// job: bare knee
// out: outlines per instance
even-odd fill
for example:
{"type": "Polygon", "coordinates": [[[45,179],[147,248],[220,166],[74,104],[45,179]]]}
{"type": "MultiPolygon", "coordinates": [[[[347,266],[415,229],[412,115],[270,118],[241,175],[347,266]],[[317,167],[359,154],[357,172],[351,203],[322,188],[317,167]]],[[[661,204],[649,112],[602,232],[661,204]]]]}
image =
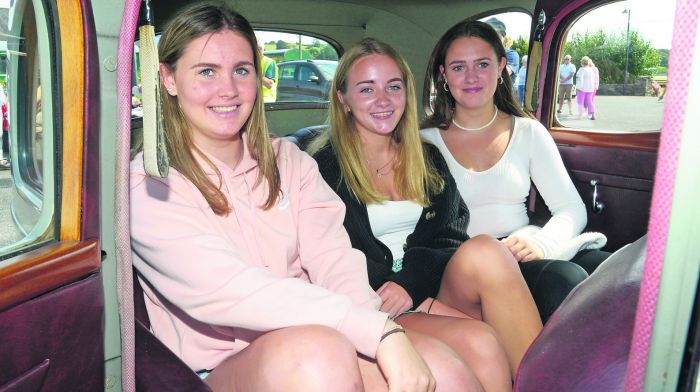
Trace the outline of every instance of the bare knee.
{"type": "Polygon", "coordinates": [[[495,331],[492,327],[485,323],[473,320],[460,320],[459,328],[454,328],[451,332],[452,338],[456,345],[480,362],[494,366],[501,364],[508,367],[506,353],[495,331]]]}
{"type": "Polygon", "coordinates": [[[260,361],[264,368],[260,373],[273,375],[284,383],[279,385],[296,385],[306,391],[322,391],[331,390],[346,391],[361,390],[362,382],[358,367],[356,350],[349,340],[340,333],[332,328],[315,325],[286,328],[287,333],[279,334],[266,342],[266,360],[260,361]]]}
{"type": "Polygon", "coordinates": [[[520,278],[520,272],[516,261],[506,246],[491,236],[483,235],[479,235],[469,239],[460,246],[450,261],[445,272],[447,274],[454,274],[458,276],[462,279],[496,279],[501,280],[510,276],[520,278]]]}
{"type": "Polygon", "coordinates": [[[416,349],[425,361],[435,378],[437,386],[436,391],[484,391],[480,383],[474,374],[463,361],[458,354],[454,351],[445,343],[437,339],[423,335],[417,335],[411,332],[410,337],[416,349]]]}

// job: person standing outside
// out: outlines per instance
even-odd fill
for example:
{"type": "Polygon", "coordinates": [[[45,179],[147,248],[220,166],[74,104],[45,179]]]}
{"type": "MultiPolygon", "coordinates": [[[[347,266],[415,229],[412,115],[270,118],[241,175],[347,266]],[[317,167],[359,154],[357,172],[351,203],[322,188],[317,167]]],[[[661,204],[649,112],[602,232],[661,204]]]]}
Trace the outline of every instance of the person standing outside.
{"type": "Polygon", "coordinates": [[[578,114],[578,119],[581,120],[587,108],[591,120],[595,120],[595,106],[592,99],[596,89],[596,74],[590,64],[591,62],[589,56],[583,56],[581,60],[581,66],[576,75],[578,114]]]}
{"type": "Polygon", "coordinates": [[[519,70],[517,79],[516,83],[519,102],[524,107],[525,90],[526,82],[527,66],[528,56],[524,55],[522,58],[522,65],[519,70]]]}
{"type": "Polygon", "coordinates": [[[258,49],[260,53],[263,85],[262,84],[263,99],[265,103],[270,102],[276,102],[277,88],[279,77],[279,69],[275,61],[271,58],[264,55],[264,48],[262,43],[258,40],[258,49]]]}
{"type": "Polygon", "coordinates": [[[558,108],[557,113],[561,114],[565,98],[568,99],[569,114],[572,114],[571,102],[573,83],[573,79],[576,72],[576,67],[571,62],[571,57],[568,53],[564,58],[564,63],[560,65],[559,74],[558,108]]]}
{"type": "Polygon", "coordinates": [[[9,169],[11,165],[10,164],[9,141],[9,109],[7,105],[7,98],[4,90],[4,86],[0,83],[0,106],[2,106],[2,130],[0,130],[0,135],[2,136],[0,143],[2,146],[0,157],[0,169],[9,169]]]}
{"type": "MultiPolygon", "coordinates": [[[[600,79],[599,70],[595,65],[592,59],[590,61],[590,66],[593,71],[594,89],[592,95],[591,100],[595,105],[595,100],[600,83],[600,79]]],[[[588,110],[590,114],[590,109],[588,109],[588,110]]]]}

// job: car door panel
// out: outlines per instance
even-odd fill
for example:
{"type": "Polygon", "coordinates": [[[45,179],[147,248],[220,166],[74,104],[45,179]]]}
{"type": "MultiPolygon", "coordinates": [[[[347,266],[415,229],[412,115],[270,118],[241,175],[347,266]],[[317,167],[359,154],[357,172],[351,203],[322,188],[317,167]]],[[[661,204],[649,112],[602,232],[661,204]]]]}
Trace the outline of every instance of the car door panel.
{"type": "MultiPolygon", "coordinates": [[[[46,230],[36,237],[27,236],[18,242],[4,247],[0,257],[0,335],[3,339],[0,354],[0,391],[45,391],[104,390],[104,302],[99,235],[99,212],[98,73],[95,29],[89,0],[44,1],[18,0],[13,4],[10,26],[17,26],[22,55],[11,59],[8,87],[9,103],[14,115],[13,134],[35,132],[34,119],[39,112],[43,115],[42,132],[41,178],[43,186],[37,188],[42,201],[39,207],[49,210],[46,230]],[[30,78],[33,67],[23,65],[22,61],[36,63],[41,77],[30,78]],[[29,44],[22,43],[24,33],[32,37],[29,44]]],[[[11,157],[14,163],[27,151],[17,138],[12,146],[11,157]]],[[[10,173],[13,180],[23,175],[23,167],[15,164],[10,173]]],[[[1,224],[9,226],[17,222],[3,220],[1,224]]]]}
{"type": "Polygon", "coordinates": [[[0,313],[0,333],[4,341],[0,365],[3,370],[0,374],[0,390],[47,390],[64,391],[75,390],[78,385],[85,390],[101,390],[104,382],[103,303],[102,278],[100,273],[91,273],[86,277],[40,296],[7,309],[0,313]],[[26,383],[32,385],[41,384],[41,389],[24,389],[18,387],[26,383]]]}
{"type": "MultiPolygon", "coordinates": [[[[562,40],[571,24],[585,12],[608,2],[599,0],[579,1],[575,5],[551,0],[537,0],[534,16],[545,10],[548,21],[544,28],[538,90],[542,93],[537,114],[541,122],[547,127],[558,146],[564,162],[586,206],[588,218],[588,224],[585,230],[602,232],[609,238],[605,250],[613,251],[626,244],[634,241],[646,233],[659,138],[659,132],[620,132],[579,130],[572,126],[564,127],[558,123],[555,115],[558,78],[554,77],[558,71],[560,53],[563,46],[562,40]],[[598,201],[604,204],[602,213],[595,213],[592,208],[594,187],[590,184],[592,180],[597,180],[598,201]]],[[[539,199],[535,212],[535,222],[541,222],[548,211],[539,199]]]]}
{"type": "Polygon", "coordinates": [[[586,231],[604,232],[608,238],[606,249],[612,251],[636,240],[646,233],[648,221],[656,158],[656,153],[652,152],[588,146],[559,146],[562,158],[586,206],[588,221],[586,231]],[[602,203],[602,212],[594,211],[593,202],[594,187],[591,181],[597,181],[596,202],[602,203]]]}

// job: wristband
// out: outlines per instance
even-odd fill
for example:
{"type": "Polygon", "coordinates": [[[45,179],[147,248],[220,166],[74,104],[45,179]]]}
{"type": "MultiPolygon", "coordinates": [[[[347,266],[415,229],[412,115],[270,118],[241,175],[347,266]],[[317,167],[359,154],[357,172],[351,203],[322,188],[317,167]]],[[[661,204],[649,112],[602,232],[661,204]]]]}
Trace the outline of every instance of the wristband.
{"type": "Polygon", "coordinates": [[[381,339],[380,337],[380,342],[382,341],[387,337],[395,333],[405,333],[405,330],[400,326],[398,326],[382,334],[381,339]]]}

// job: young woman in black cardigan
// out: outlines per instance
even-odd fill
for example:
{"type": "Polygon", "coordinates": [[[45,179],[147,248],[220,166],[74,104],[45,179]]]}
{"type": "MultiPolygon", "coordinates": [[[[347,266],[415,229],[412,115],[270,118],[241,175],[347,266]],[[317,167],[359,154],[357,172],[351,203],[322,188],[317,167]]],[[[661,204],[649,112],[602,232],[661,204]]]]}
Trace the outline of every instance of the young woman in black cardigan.
{"type": "Polygon", "coordinates": [[[344,223],[353,246],[366,254],[370,283],[383,300],[382,310],[396,316],[399,323],[443,340],[457,351],[479,377],[494,380],[485,390],[506,390],[511,387],[510,378],[482,374],[494,369],[494,361],[474,358],[473,349],[481,343],[471,333],[475,320],[482,320],[492,327],[507,356],[506,372],[515,373],[520,360],[542,326],[536,307],[515,260],[505,246],[487,235],[469,239],[466,232],[469,215],[443,158],[435,147],[421,143],[419,136],[414,79],[406,63],[392,47],[373,39],[365,39],[345,53],[337,67],[330,102],[330,129],[313,141],[310,151],[317,161],[323,177],[345,202],[347,209],[344,223]],[[417,308],[425,313],[403,313],[417,308]]]}

